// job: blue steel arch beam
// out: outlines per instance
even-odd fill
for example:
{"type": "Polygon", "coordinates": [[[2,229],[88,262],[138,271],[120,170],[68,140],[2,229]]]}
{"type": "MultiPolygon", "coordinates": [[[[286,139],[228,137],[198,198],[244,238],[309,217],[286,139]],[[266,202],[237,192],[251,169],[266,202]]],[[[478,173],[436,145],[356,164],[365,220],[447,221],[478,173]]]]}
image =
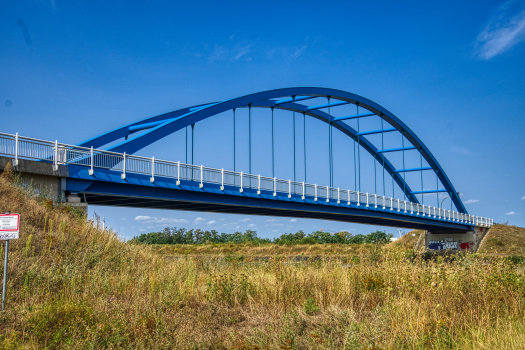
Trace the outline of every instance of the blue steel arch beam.
{"type": "Polygon", "coordinates": [[[154,127],[165,123],[176,118],[191,112],[208,106],[213,104],[203,104],[185,108],[141,120],[124,126],[90,139],[89,139],[79,144],[77,146],[99,148],[107,144],[130,135],[136,132],[154,127]]]}
{"type": "MultiPolygon", "coordinates": [[[[335,121],[335,118],[331,115],[322,111],[316,110],[309,110],[307,106],[295,103],[296,104],[290,103],[275,105],[275,101],[262,101],[252,104],[252,108],[272,108],[291,111],[295,110],[296,112],[303,113],[326,123],[331,122],[334,127],[357,142],[358,136],[357,131],[345,123],[335,121]]],[[[378,162],[382,167],[384,162],[384,166],[388,173],[393,176],[395,181],[402,190],[404,190],[405,194],[410,201],[414,203],[419,203],[418,199],[412,192],[409,185],[408,185],[400,174],[386,157],[368,140],[364,136],[359,136],[360,146],[362,147],[374,157],[374,160],[378,162]]]]}
{"type": "Polygon", "coordinates": [[[467,213],[465,208],[454,187],[437,161],[430,151],[412,131],[398,118],[392,113],[378,104],[361,96],[340,90],[325,88],[303,87],[272,90],[251,94],[206,106],[202,108],[187,112],[176,117],[167,119],[164,123],[154,127],[139,136],[116,145],[110,148],[111,151],[133,153],[158,140],[178,130],[214,115],[236,108],[242,107],[262,101],[291,96],[312,97],[329,97],[334,100],[344,101],[357,105],[381,117],[404,135],[411,144],[420,152],[432,169],[436,172],[439,179],[449,194],[458,211],[462,213],[467,213]]]}

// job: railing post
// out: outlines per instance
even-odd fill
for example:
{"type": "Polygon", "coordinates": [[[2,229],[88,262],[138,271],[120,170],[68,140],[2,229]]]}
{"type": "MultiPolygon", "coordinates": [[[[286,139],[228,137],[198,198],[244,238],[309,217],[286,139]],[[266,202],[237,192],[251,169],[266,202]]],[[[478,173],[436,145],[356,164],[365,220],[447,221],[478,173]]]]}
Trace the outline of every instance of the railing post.
{"type": "Polygon", "coordinates": [[[357,206],[360,206],[360,193],[361,192],[357,191],[357,206]]]}
{"type": "Polygon", "coordinates": [[[178,161],[177,164],[177,180],[176,185],[179,186],[180,186],[180,161],[178,161]]]}
{"type": "Polygon", "coordinates": [[[15,158],[13,162],[13,167],[14,167],[18,166],[18,133],[16,133],[15,136],[15,158]]]}
{"type": "Polygon", "coordinates": [[[407,211],[407,203],[405,199],[404,201],[404,212],[406,215],[407,211]]]}
{"type": "Polygon", "coordinates": [[[54,149],[54,159],[53,170],[56,171],[58,170],[58,142],[56,139],[54,149]]]}
{"type": "Polygon", "coordinates": [[[348,188],[347,192],[348,198],[348,203],[346,204],[350,205],[351,203],[350,195],[350,191],[348,188]]]}
{"type": "Polygon", "coordinates": [[[221,171],[221,185],[220,190],[223,191],[224,191],[224,168],[222,168],[221,171]]]}
{"type": "Polygon", "coordinates": [[[289,179],[289,191],[288,198],[291,198],[291,179],[289,179]]]}
{"type": "Polygon", "coordinates": [[[366,206],[368,209],[369,205],[369,200],[368,191],[366,194],[366,206]]]}
{"type": "Polygon", "coordinates": [[[199,188],[203,188],[203,166],[201,163],[200,172],[200,181],[199,188]]]}
{"type": "Polygon", "coordinates": [[[276,197],[276,177],[274,177],[273,182],[273,196],[276,197]]]}
{"type": "Polygon", "coordinates": [[[337,200],[337,204],[340,204],[340,188],[338,188],[337,191],[338,196],[337,200]]]}
{"type": "Polygon", "coordinates": [[[398,212],[400,212],[400,199],[398,199],[398,212]]]}
{"type": "Polygon", "coordinates": [[[243,173],[241,170],[240,177],[240,193],[243,193],[243,173]]]}
{"type": "Polygon", "coordinates": [[[315,184],[315,192],[314,201],[317,201],[318,197],[317,199],[317,184],[315,184]]]}
{"type": "Polygon", "coordinates": [[[94,174],[93,165],[94,158],[93,155],[93,146],[91,146],[90,151],[90,165],[91,167],[89,171],[89,175],[92,176],[94,174]]]}
{"type": "Polygon", "coordinates": [[[411,215],[413,215],[413,202],[410,202],[411,208],[411,215]]]}
{"type": "Polygon", "coordinates": [[[261,176],[259,173],[258,178],[258,189],[257,194],[260,195],[261,193],[261,176]]]}
{"type": "Polygon", "coordinates": [[[303,180],[302,187],[303,192],[302,199],[303,200],[305,200],[305,183],[303,180]]]}
{"type": "Polygon", "coordinates": [[[151,164],[151,174],[150,181],[152,184],[155,180],[154,179],[154,157],[152,157],[151,164]]]}
{"type": "Polygon", "coordinates": [[[383,195],[383,210],[387,209],[386,208],[386,196],[383,195]]]}
{"type": "Polygon", "coordinates": [[[434,208],[434,215],[433,216],[435,220],[436,217],[436,207],[432,207],[434,208]]]}
{"type": "Polygon", "coordinates": [[[391,197],[390,196],[391,200],[391,209],[389,210],[393,211],[393,205],[394,199],[391,197]]]}
{"type": "Polygon", "coordinates": [[[121,174],[121,178],[123,181],[126,177],[126,152],[124,152],[123,155],[123,173],[121,174]]]}
{"type": "Polygon", "coordinates": [[[377,194],[374,194],[374,203],[375,201],[374,206],[376,209],[377,207],[377,194]]]}
{"type": "Polygon", "coordinates": [[[421,216],[425,217],[426,216],[425,213],[425,208],[423,203],[422,207],[423,205],[423,215],[421,216]]]}

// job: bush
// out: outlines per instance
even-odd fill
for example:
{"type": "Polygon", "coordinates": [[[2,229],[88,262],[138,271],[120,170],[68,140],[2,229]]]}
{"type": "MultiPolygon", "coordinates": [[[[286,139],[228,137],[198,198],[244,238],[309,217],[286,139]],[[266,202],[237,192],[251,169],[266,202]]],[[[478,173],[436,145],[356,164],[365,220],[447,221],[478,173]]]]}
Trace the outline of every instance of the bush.
{"type": "Polygon", "coordinates": [[[313,315],[320,311],[320,309],[316,304],[315,299],[314,299],[311,297],[310,297],[306,299],[303,306],[303,311],[308,315],[313,315]]]}

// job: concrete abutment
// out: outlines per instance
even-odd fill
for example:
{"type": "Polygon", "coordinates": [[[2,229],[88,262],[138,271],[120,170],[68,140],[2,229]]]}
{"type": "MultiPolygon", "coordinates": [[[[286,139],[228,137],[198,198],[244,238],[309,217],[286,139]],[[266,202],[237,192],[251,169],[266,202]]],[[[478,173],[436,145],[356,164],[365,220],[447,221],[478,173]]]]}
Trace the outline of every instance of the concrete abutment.
{"type": "MultiPolygon", "coordinates": [[[[30,160],[18,159],[18,165],[12,169],[17,173],[19,184],[32,192],[37,196],[41,195],[53,201],[54,205],[65,204],[78,208],[87,215],[87,203],[83,202],[77,194],[66,192],[66,179],[69,175],[68,167],[60,164],[57,170],[53,170],[53,164],[44,162],[30,160]]],[[[2,173],[8,163],[12,165],[13,159],[8,157],[0,157],[0,173],[2,173]]]]}

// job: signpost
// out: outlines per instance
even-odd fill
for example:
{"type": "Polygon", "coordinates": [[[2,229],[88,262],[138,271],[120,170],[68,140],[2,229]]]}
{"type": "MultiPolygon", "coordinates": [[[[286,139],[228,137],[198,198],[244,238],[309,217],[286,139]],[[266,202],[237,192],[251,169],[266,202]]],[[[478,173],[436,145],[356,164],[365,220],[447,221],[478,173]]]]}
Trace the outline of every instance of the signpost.
{"type": "Polygon", "coordinates": [[[0,240],[5,240],[5,254],[4,267],[3,280],[2,303],[2,311],[5,311],[6,292],[8,260],[8,248],[10,239],[19,239],[20,214],[10,214],[10,211],[4,214],[0,214],[0,240]]]}

